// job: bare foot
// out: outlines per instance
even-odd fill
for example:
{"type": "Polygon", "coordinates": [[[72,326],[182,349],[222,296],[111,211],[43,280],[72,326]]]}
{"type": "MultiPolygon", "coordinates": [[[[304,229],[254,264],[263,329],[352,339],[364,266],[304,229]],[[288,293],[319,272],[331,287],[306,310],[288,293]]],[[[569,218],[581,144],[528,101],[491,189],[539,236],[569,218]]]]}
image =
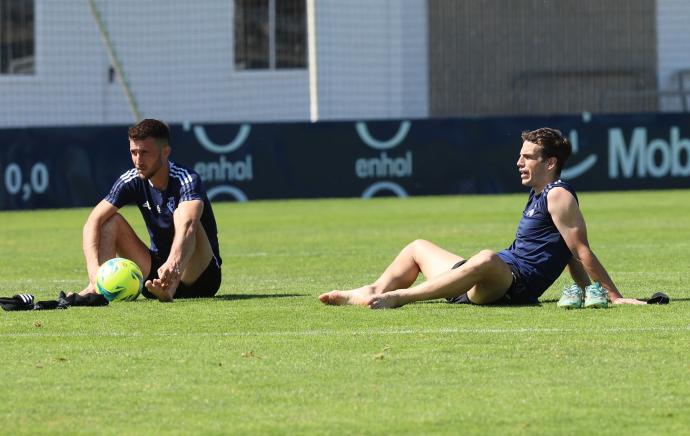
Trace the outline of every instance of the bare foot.
{"type": "Polygon", "coordinates": [[[352,305],[367,306],[371,298],[375,293],[373,286],[363,286],[363,287],[347,291],[336,290],[322,294],[318,298],[322,303],[330,305],[352,305]]]}
{"type": "Polygon", "coordinates": [[[372,296],[369,300],[368,306],[372,309],[385,309],[396,308],[402,306],[403,304],[400,300],[399,296],[393,292],[372,296]]]}
{"type": "Polygon", "coordinates": [[[173,302],[173,297],[174,291],[177,287],[176,283],[173,290],[173,286],[164,287],[160,280],[161,279],[154,279],[153,281],[149,280],[146,281],[145,286],[148,290],[162,302],[173,302]]]}

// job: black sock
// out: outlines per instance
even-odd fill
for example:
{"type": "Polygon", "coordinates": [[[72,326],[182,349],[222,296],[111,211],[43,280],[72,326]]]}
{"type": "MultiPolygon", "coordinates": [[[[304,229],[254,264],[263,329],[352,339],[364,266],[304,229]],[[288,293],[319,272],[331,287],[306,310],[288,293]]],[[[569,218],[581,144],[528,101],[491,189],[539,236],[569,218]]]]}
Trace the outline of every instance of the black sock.
{"type": "Polygon", "coordinates": [[[18,294],[11,297],[0,297],[0,305],[4,310],[9,311],[32,310],[34,305],[34,296],[30,294],[18,294]]]}

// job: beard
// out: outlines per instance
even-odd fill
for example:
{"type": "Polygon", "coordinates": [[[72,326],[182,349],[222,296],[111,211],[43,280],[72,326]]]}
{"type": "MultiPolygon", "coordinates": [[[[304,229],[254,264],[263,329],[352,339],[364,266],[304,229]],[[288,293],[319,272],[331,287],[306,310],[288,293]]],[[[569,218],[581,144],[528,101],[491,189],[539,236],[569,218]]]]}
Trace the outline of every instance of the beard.
{"type": "Polygon", "coordinates": [[[139,168],[135,168],[137,169],[139,178],[143,180],[148,180],[152,178],[162,167],[162,160],[159,160],[149,167],[139,168]]]}

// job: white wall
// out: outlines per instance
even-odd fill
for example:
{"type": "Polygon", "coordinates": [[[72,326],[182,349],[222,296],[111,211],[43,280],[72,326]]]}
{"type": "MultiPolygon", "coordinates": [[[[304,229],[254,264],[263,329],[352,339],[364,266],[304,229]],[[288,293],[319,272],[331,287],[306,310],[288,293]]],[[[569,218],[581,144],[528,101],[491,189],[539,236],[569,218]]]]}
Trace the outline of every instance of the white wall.
{"type": "Polygon", "coordinates": [[[308,120],[308,75],[306,70],[272,71],[235,71],[233,53],[233,2],[225,0],[206,0],[202,3],[175,0],[175,7],[169,7],[170,1],[160,0],[142,2],[138,0],[118,0],[116,13],[109,13],[108,24],[113,40],[120,44],[117,48],[143,116],[159,117],[170,122],[190,121],[220,122],[254,120],[308,120]]]}
{"type": "MultiPolygon", "coordinates": [[[[142,115],[177,122],[305,121],[309,119],[309,80],[307,69],[267,71],[235,71],[233,56],[233,0],[205,0],[201,3],[182,0],[96,0],[110,37],[142,115]]],[[[351,1],[317,0],[318,61],[321,119],[422,117],[427,114],[426,0],[357,0],[351,1]]],[[[109,61],[87,0],[36,0],[37,73],[32,77],[0,76],[0,127],[112,124],[131,123],[135,119],[119,83],[108,81],[109,61]]]]}
{"type": "Polygon", "coordinates": [[[428,113],[427,23],[426,0],[353,0],[337,2],[332,1],[317,2],[317,43],[319,104],[321,119],[425,117],[428,113]]]}
{"type": "MultiPolygon", "coordinates": [[[[689,28],[690,18],[690,0],[657,0],[658,77],[659,89],[663,91],[678,89],[678,71],[682,69],[690,69],[690,32],[689,28]]],[[[662,111],[682,111],[681,100],[677,97],[665,97],[660,99],[660,107],[662,111]]],[[[690,91],[690,73],[685,79],[690,91]]],[[[686,100],[690,106],[690,95],[686,100]]]]}
{"type": "MultiPolygon", "coordinates": [[[[162,118],[170,122],[299,121],[309,120],[309,84],[307,70],[269,71],[235,71],[233,64],[233,0],[205,0],[201,3],[182,0],[96,0],[143,115],[162,118]]],[[[317,0],[318,71],[320,120],[425,117],[428,113],[427,21],[426,0],[317,0]]],[[[36,0],[36,74],[32,76],[0,76],[0,127],[132,123],[133,117],[119,83],[108,83],[109,62],[86,0],[36,0]]],[[[657,0],[658,58],[658,81],[660,90],[675,90],[678,86],[678,70],[690,67],[690,0],[657,0]]],[[[667,97],[659,101],[663,111],[681,110],[680,99],[667,97]]]]}
{"type": "Polygon", "coordinates": [[[57,125],[71,122],[88,123],[100,122],[103,118],[103,89],[106,79],[107,60],[102,50],[98,34],[83,1],[75,0],[57,2],[37,0],[35,13],[36,29],[36,74],[31,76],[10,76],[0,75],[0,127],[20,127],[30,125],[57,125]]]}
{"type": "MultiPolygon", "coordinates": [[[[120,0],[116,3],[104,0],[97,3],[115,49],[142,115],[161,118],[170,122],[194,121],[217,122],[253,120],[305,120],[309,117],[308,94],[308,76],[306,70],[247,72],[233,70],[232,0],[205,0],[201,8],[198,3],[176,0],[173,8],[167,0],[120,0]]],[[[36,74],[32,76],[0,76],[0,127],[107,124],[132,123],[134,118],[120,83],[108,81],[109,61],[97,27],[85,0],[36,0],[36,74]]]]}

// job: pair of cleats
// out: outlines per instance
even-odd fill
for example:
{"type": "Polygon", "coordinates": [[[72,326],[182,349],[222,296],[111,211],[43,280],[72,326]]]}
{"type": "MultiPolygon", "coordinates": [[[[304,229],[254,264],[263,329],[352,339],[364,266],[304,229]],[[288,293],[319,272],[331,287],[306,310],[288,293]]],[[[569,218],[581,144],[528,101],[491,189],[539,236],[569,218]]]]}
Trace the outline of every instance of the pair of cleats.
{"type": "Polygon", "coordinates": [[[584,291],[578,285],[574,284],[564,289],[562,296],[556,306],[568,309],[589,308],[608,308],[608,293],[606,289],[602,288],[600,284],[596,282],[591,285],[586,287],[584,291]]]}

